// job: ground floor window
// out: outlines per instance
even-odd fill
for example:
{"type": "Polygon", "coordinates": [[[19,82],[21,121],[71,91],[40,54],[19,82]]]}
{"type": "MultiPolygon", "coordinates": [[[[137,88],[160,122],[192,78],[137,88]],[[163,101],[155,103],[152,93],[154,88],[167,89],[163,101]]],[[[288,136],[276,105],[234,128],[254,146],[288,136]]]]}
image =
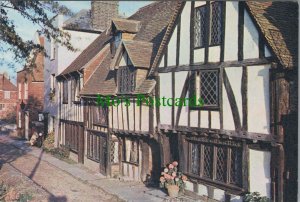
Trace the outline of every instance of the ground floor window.
{"type": "Polygon", "coordinates": [[[64,130],[65,140],[65,146],[71,150],[72,151],[76,153],[78,152],[79,143],[78,139],[79,139],[80,132],[81,134],[83,131],[83,127],[75,124],[65,123],[64,122],[65,132],[64,130]]]}
{"type": "Polygon", "coordinates": [[[136,164],[140,163],[139,162],[139,143],[138,139],[134,138],[123,137],[123,161],[126,162],[136,164]]]}
{"type": "Polygon", "coordinates": [[[104,165],[106,165],[107,142],[106,138],[106,134],[101,132],[95,131],[88,131],[87,134],[87,157],[91,160],[98,162],[104,165]]]}
{"type": "Polygon", "coordinates": [[[242,148],[241,144],[232,142],[224,141],[218,141],[218,143],[196,141],[190,140],[188,146],[189,144],[189,153],[188,172],[192,175],[204,180],[212,182],[216,182],[220,184],[226,184],[233,185],[238,187],[242,187],[242,148]]]}

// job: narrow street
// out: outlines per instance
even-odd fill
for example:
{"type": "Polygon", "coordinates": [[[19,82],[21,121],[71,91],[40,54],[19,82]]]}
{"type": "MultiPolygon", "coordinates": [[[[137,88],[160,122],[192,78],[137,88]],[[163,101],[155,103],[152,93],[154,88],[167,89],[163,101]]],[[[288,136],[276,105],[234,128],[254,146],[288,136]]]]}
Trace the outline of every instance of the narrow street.
{"type": "Polygon", "coordinates": [[[8,178],[14,178],[15,184],[16,186],[24,186],[19,189],[26,189],[27,192],[37,192],[35,193],[30,193],[33,197],[35,201],[113,201],[118,201],[117,197],[107,193],[99,188],[91,186],[76,179],[65,172],[50,164],[42,160],[44,153],[40,152],[40,158],[36,158],[35,156],[29,154],[25,151],[21,150],[10,144],[8,136],[1,134],[0,137],[0,179],[6,181],[11,181],[13,180],[8,178]],[[30,178],[27,181],[26,178],[30,178]]]}

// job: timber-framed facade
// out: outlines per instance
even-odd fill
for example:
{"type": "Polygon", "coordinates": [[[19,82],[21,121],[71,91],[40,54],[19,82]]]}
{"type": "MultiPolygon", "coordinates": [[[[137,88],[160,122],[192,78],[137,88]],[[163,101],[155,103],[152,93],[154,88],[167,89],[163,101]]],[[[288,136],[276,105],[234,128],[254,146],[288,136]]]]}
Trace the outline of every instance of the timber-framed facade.
{"type": "Polygon", "coordinates": [[[298,31],[295,20],[298,16],[297,5],[293,3],[225,2],[156,2],[142,8],[127,19],[113,19],[110,27],[97,38],[74,62],[76,68],[60,76],[61,114],[61,142],[63,146],[69,145],[80,162],[108,176],[117,176],[130,180],[143,181],[157,183],[161,168],[171,161],[176,160],[182,172],[188,176],[187,192],[192,192],[220,201],[241,201],[244,193],[257,191],[274,201],[293,201],[296,196],[296,188],[290,188],[296,185],[297,172],[296,160],[292,154],[297,151],[296,122],[298,116],[296,110],[298,97],[292,93],[297,87],[298,81],[294,75],[298,70],[297,57],[298,51],[289,38],[295,38],[298,31]],[[145,100],[149,98],[202,99],[202,105],[198,106],[175,105],[167,106],[149,106],[145,100]],[[292,12],[289,16],[293,29],[284,22],[280,13],[292,12]],[[74,95],[64,99],[64,88],[69,89],[68,93],[74,95]],[[122,100],[116,104],[110,100],[122,100]],[[270,16],[278,21],[271,21],[270,16]],[[78,98],[75,102],[72,97],[78,98]],[[70,116],[75,116],[71,121],[70,116]],[[75,130],[72,124],[76,124],[75,130]]]}

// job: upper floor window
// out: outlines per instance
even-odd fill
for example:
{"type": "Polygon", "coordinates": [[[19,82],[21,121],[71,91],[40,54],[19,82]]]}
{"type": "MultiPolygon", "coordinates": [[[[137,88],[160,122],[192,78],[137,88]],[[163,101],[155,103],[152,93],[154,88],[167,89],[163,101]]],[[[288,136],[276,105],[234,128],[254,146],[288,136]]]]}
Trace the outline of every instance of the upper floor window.
{"type": "Polygon", "coordinates": [[[222,29],[222,7],[223,3],[218,1],[219,2],[215,2],[211,3],[210,9],[208,12],[208,8],[206,5],[198,7],[195,10],[194,35],[195,33],[194,40],[194,46],[195,48],[199,48],[204,47],[204,46],[206,42],[206,37],[208,34],[208,45],[212,46],[216,45],[220,45],[221,41],[222,29]],[[208,19],[207,11],[210,15],[210,19],[208,19]],[[209,30],[205,28],[207,28],[207,23],[210,28],[209,30]]]}
{"type": "Polygon", "coordinates": [[[63,82],[63,97],[62,95],[63,100],[63,104],[68,104],[68,82],[69,81],[65,80],[63,82]]]}
{"type": "Polygon", "coordinates": [[[50,79],[50,86],[52,92],[55,88],[55,74],[51,74],[50,79]]]}
{"type": "Polygon", "coordinates": [[[79,97],[80,84],[80,80],[79,78],[75,78],[71,80],[71,100],[74,101],[79,101],[78,95],[79,97]]]}
{"type": "Polygon", "coordinates": [[[133,66],[126,66],[122,67],[119,67],[118,74],[118,81],[119,93],[130,93],[134,91],[135,89],[135,70],[133,66]]]}
{"type": "Polygon", "coordinates": [[[10,99],[10,91],[4,91],[4,99],[10,99]]]}
{"type": "Polygon", "coordinates": [[[190,85],[190,96],[196,96],[197,100],[200,98],[202,99],[201,107],[206,108],[218,108],[219,106],[219,70],[217,69],[213,69],[211,70],[201,70],[197,72],[193,72],[191,76],[190,85]]]}

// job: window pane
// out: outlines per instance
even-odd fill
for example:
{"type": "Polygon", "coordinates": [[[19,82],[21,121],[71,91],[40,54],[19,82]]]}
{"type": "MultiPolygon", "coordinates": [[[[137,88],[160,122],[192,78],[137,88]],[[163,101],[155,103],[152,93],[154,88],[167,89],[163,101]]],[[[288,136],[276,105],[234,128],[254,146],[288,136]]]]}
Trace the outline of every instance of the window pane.
{"type": "Polygon", "coordinates": [[[218,147],[216,148],[217,152],[216,159],[217,160],[216,165],[216,180],[220,181],[225,182],[226,178],[226,149],[223,147],[218,147]]]}
{"type": "Polygon", "coordinates": [[[218,104],[218,71],[214,70],[210,70],[212,71],[201,71],[200,74],[200,96],[203,100],[204,104],[204,106],[217,106],[218,104]]]}
{"type": "Polygon", "coordinates": [[[203,165],[204,163],[203,168],[203,176],[208,178],[212,178],[211,173],[213,160],[212,156],[213,152],[213,150],[212,146],[206,145],[204,145],[204,154],[203,165]]]}
{"type": "Polygon", "coordinates": [[[195,174],[199,175],[200,159],[200,145],[196,144],[193,144],[192,142],[191,147],[191,171],[194,175],[195,174]]]}
{"type": "Polygon", "coordinates": [[[241,169],[242,156],[242,152],[240,148],[232,148],[231,151],[231,158],[230,163],[231,167],[230,172],[230,183],[238,185],[241,185],[241,174],[242,167],[241,169]]]}
{"type": "Polygon", "coordinates": [[[134,69],[127,66],[125,67],[120,67],[119,72],[119,92],[122,93],[126,93],[134,91],[135,87],[135,73],[134,69]]]}
{"type": "Polygon", "coordinates": [[[211,38],[210,45],[219,45],[221,42],[221,22],[222,2],[215,2],[211,4],[212,13],[211,20],[211,38]]]}
{"type": "Polygon", "coordinates": [[[205,31],[205,6],[201,6],[201,7],[195,9],[195,16],[194,33],[194,44],[195,48],[199,47],[203,47],[204,45],[205,39],[204,41],[205,31]]]}

